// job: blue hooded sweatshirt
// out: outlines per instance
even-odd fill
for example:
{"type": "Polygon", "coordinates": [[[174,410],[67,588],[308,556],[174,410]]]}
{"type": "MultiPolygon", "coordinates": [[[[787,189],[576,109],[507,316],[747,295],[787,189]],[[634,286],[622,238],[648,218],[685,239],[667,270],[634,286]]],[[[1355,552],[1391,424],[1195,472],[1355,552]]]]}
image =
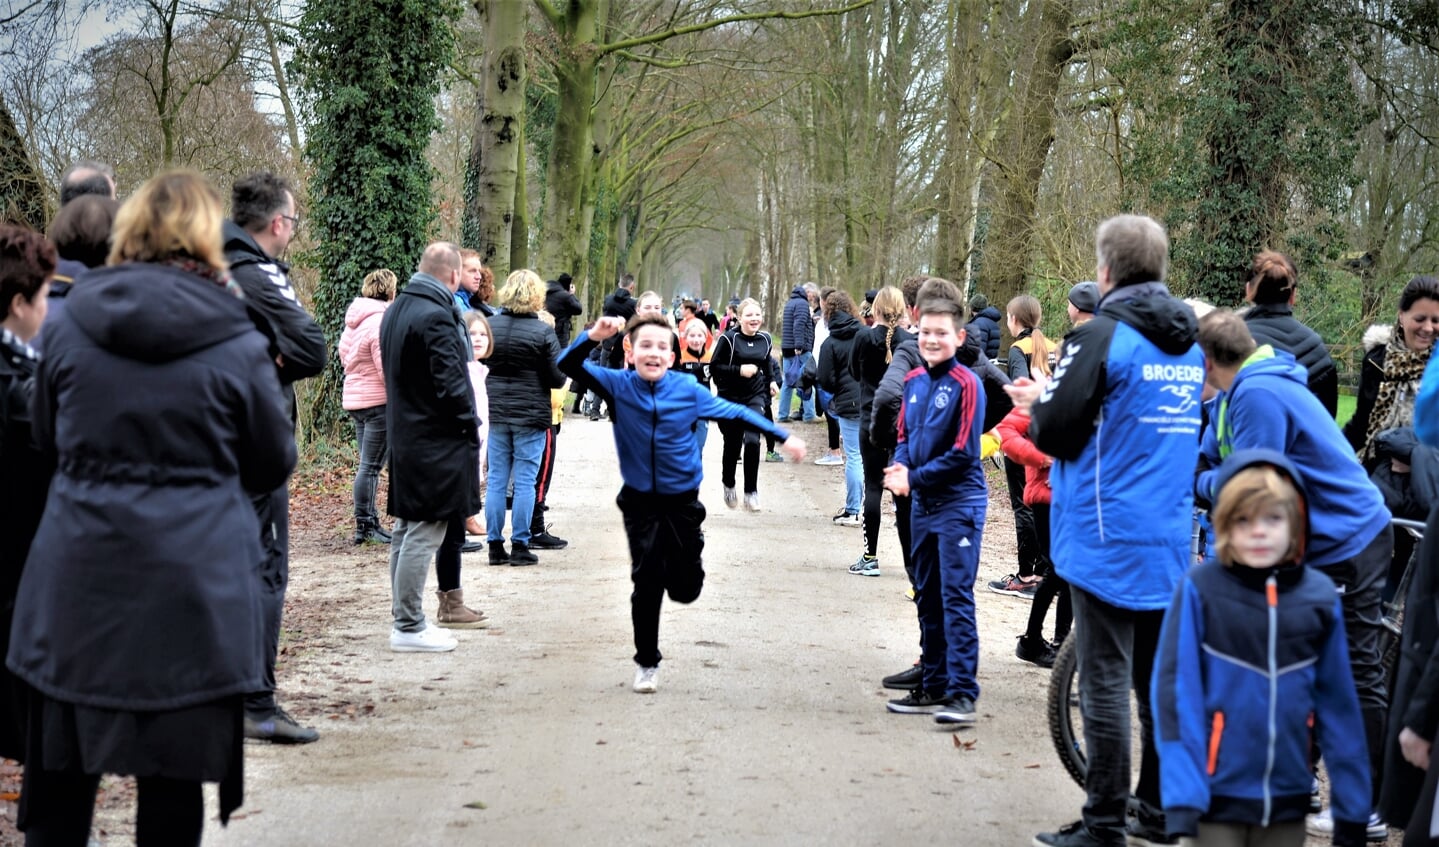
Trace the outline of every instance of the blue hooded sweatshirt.
{"type": "MultiPolygon", "coordinates": [[[[1233,451],[1251,448],[1266,448],[1280,452],[1295,465],[1306,483],[1312,536],[1305,563],[1319,568],[1356,556],[1387,526],[1391,516],[1378,489],[1368,478],[1338,426],[1308,388],[1308,373],[1291,354],[1263,345],[1243,363],[1229,389],[1218,398],[1218,411],[1205,431],[1202,453],[1215,468],[1233,451]]],[[[1218,469],[1200,473],[1195,491],[1211,503],[1218,490],[1218,469]]]]}
{"type": "MultiPolygon", "coordinates": [[[[1306,818],[1312,781],[1310,749],[1318,741],[1330,776],[1337,845],[1363,845],[1371,793],[1363,724],[1347,651],[1342,608],[1333,582],[1321,572],[1292,562],[1261,569],[1240,565],[1226,566],[1212,559],[1190,570],[1180,582],[1165,618],[1151,682],[1155,740],[1159,752],[1163,801],[1169,834],[1194,836],[1199,820],[1263,826],[1306,818]]],[[[1218,489],[1242,469],[1259,465],[1274,466],[1312,500],[1313,489],[1285,456],[1271,450],[1240,450],[1215,471],[1218,489]]],[[[1300,366],[1298,386],[1321,411],[1321,403],[1307,390],[1307,372],[1300,366]]],[[[1311,509],[1301,520],[1311,532],[1320,525],[1311,509]]]]}

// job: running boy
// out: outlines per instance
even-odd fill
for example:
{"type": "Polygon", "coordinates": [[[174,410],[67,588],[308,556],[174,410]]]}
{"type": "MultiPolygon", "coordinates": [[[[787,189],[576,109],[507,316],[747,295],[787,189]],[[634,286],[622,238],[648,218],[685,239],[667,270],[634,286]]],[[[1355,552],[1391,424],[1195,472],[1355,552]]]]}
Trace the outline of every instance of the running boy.
{"type": "Polygon", "coordinates": [[[940,724],[972,724],[975,720],[978,644],[973,593],[987,503],[987,485],[982,467],[980,440],[986,400],[975,372],[957,362],[956,351],[965,342],[966,309],[953,299],[930,297],[919,302],[919,348],[925,366],[911,371],[905,381],[894,461],[885,471],[885,487],[897,495],[911,495],[911,540],[915,598],[921,630],[921,683],[904,698],[888,702],[890,712],[933,715],[940,724]]]}
{"type": "Polygon", "coordinates": [[[1311,787],[1310,746],[1318,740],[1330,779],[1335,845],[1364,845],[1370,809],[1370,782],[1363,721],[1348,658],[1342,609],[1333,581],[1321,571],[1303,566],[1308,538],[1307,496],[1295,466],[1282,454],[1265,448],[1233,452],[1218,470],[1218,493],[1213,514],[1216,558],[1190,570],[1178,586],[1162,628],[1152,685],[1163,802],[1169,835],[1196,837],[1195,845],[1263,844],[1275,847],[1303,847],[1311,787]]]}
{"type": "Polygon", "coordinates": [[[794,461],[803,461],[805,443],[748,409],[715,397],[688,375],[669,372],[675,358],[671,346],[674,335],[663,315],[638,314],[626,326],[620,317],[603,317],[579,337],[557,362],[560,370],[582,384],[591,385],[615,411],[615,440],[624,484],[617,498],[630,548],[633,586],[631,605],[637,667],[632,690],[641,693],[654,693],[661,655],[658,648],[658,628],[662,598],[667,591],[673,602],[690,603],[699,597],[704,577],[701,558],[704,542],[701,528],[706,512],[697,495],[703,469],[694,429],[704,420],[733,420],[776,437],[794,461]],[[592,347],[624,329],[631,344],[625,355],[632,370],[606,370],[585,361],[592,347]]]}

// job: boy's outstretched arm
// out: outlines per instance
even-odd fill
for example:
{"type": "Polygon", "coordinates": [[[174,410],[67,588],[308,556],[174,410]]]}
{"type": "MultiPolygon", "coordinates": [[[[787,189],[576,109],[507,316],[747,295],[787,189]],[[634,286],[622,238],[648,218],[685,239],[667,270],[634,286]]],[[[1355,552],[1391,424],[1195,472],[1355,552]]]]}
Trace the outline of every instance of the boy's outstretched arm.
{"type": "Polygon", "coordinates": [[[699,411],[699,417],[709,420],[734,420],[743,423],[747,428],[771,435],[780,442],[779,447],[795,462],[802,462],[805,456],[806,444],[792,433],[745,407],[712,395],[696,382],[694,388],[699,411]]]}
{"type": "Polygon", "coordinates": [[[623,319],[611,316],[598,319],[590,329],[581,332],[573,343],[560,357],[557,364],[559,370],[579,383],[592,388],[608,402],[613,399],[613,380],[622,376],[622,372],[601,367],[588,361],[589,353],[602,341],[614,335],[624,327],[623,319]]]}

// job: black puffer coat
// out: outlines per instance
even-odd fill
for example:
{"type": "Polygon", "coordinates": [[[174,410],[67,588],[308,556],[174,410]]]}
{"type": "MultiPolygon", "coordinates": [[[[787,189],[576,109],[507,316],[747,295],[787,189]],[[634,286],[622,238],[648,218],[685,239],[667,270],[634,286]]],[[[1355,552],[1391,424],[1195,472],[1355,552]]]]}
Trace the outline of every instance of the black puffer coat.
{"type": "Polygon", "coordinates": [[[54,701],[127,711],[167,711],[264,688],[260,583],[260,529],[247,491],[271,491],[283,483],[297,460],[291,424],[266,339],[253,326],[243,302],[212,282],[170,266],[134,263],[94,270],[71,292],[64,317],[47,328],[47,350],[38,372],[32,405],[33,433],[40,449],[55,458],[57,468],[19,588],[8,667],[54,701]],[[76,609],[84,609],[84,626],[77,625],[76,609]]]}
{"type": "Polygon", "coordinates": [[[478,446],[478,421],[468,366],[474,355],[449,289],[432,276],[417,272],[386,311],[380,326],[380,344],[387,399],[386,421],[390,445],[390,479],[388,513],[406,520],[431,522],[475,514],[479,507],[478,446]]]}
{"type": "Polygon", "coordinates": [[[490,321],[493,352],[486,362],[490,370],[486,380],[492,425],[502,423],[528,428],[545,429],[551,424],[550,390],[565,385],[566,377],[558,369],[557,360],[561,351],[555,332],[532,314],[518,314],[503,310],[490,321]]]}
{"type": "Polygon", "coordinates": [[[861,322],[846,312],[837,311],[832,314],[829,324],[829,336],[821,346],[818,362],[818,380],[821,388],[833,396],[826,413],[845,419],[858,419],[860,415],[860,384],[851,371],[850,366],[857,335],[865,328],[861,322]]]}
{"type": "Polygon", "coordinates": [[[974,315],[966,328],[968,335],[977,337],[981,347],[981,351],[988,359],[993,360],[998,356],[1002,332],[999,321],[1004,317],[1001,312],[994,306],[989,306],[974,315]]]}
{"type": "Polygon", "coordinates": [[[1319,400],[1331,417],[1336,414],[1338,391],[1338,372],[1322,339],[1316,332],[1293,317],[1291,306],[1287,304],[1257,304],[1244,314],[1244,319],[1257,344],[1268,344],[1279,350],[1291,353],[1308,372],[1308,388],[1319,400]]]}

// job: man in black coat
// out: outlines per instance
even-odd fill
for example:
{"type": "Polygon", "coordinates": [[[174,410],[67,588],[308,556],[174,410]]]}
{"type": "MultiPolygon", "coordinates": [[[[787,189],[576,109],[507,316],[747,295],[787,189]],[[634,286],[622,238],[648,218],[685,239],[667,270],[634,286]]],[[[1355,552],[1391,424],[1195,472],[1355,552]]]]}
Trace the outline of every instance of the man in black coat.
{"type": "MultiPolygon", "coordinates": [[[[634,294],[636,283],[635,277],[628,273],[623,275],[616,290],[605,299],[603,306],[603,317],[618,317],[627,322],[635,315],[637,304],[634,294]]],[[[623,335],[618,333],[606,340],[602,345],[602,362],[611,369],[621,369],[625,367],[624,354],[621,342],[623,335]]],[[[562,343],[561,348],[566,349],[562,343]]]]}
{"type": "Polygon", "coordinates": [[[567,273],[561,273],[556,280],[548,282],[545,301],[545,310],[553,316],[555,321],[555,331],[562,351],[568,348],[572,330],[572,319],[583,313],[583,306],[573,292],[572,277],[567,273]]]}
{"type": "Polygon", "coordinates": [[[441,241],[427,246],[416,272],[385,313],[380,328],[381,355],[387,395],[386,424],[391,437],[388,513],[395,516],[390,563],[394,624],[389,637],[394,652],[444,652],[454,650],[458,643],[447,631],[427,623],[422,606],[426,577],[452,519],[461,519],[479,512],[478,419],[466,363],[474,357],[469,337],[453,300],[460,283],[461,261],[458,247],[441,241]]]}
{"type": "MultiPolygon", "coordinates": [[[[269,341],[293,427],[296,416],[293,382],[319,374],[325,366],[327,348],[323,332],[300,304],[287,275],[289,266],[275,257],[285,253],[298,225],[293,194],[285,180],[269,172],[259,172],[233,183],[231,219],[224,223],[225,252],[232,276],[244,292],[252,320],[269,341]]],[[[259,521],[265,560],[261,568],[266,689],[246,697],[244,731],[247,738],[282,743],[309,743],[319,738],[317,730],[300,726],[275,702],[275,671],[288,573],[289,496],[287,482],[271,492],[251,492],[259,521]]]]}

